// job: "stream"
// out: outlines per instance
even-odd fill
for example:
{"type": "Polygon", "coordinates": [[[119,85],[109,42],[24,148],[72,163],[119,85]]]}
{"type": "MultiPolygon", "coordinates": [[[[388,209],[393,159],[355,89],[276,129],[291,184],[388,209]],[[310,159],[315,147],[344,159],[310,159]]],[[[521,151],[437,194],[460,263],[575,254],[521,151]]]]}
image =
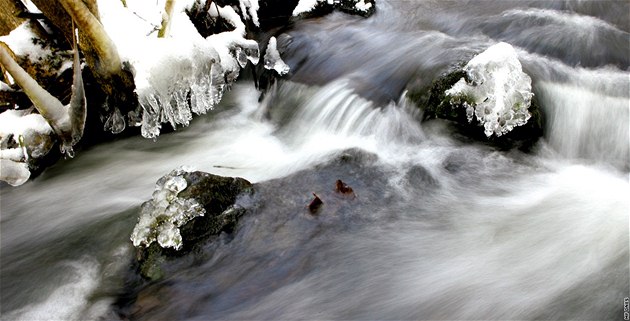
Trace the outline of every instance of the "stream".
{"type": "Polygon", "coordinates": [[[251,80],[239,80],[210,114],[195,119],[190,127],[160,136],[156,142],[139,137],[124,138],[81,151],[72,159],[64,159],[21,187],[0,186],[0,312],[3,320],[315,320],[389,320],[622,319],[624,297],[630,296],[629,254],[630,174],[630,4],[626,1],[453,1],[377,0],[377,14],[366,19],[335,12],[323,18],[301,21],[277,38],[293,75],[274,84],[262,99],[251,80]],[[544,135],[531,152],[500,151],[479,142],[461,139],[449,123],[437,119],[421,123],[421,112],[403,97],[407,85],[426,86],[450,67],[467,60],[500,40],[514,45],[546,118],[544,135]],[[196,258],[182,262],[162,280],[140,286],[130,298],[127,275],[136,252],[129,239],[142,203],[150,198],[157,179],[181,165],[219,175],[242,177],[256,184],[258,205],[244,216],[235,231],[208,242],[196,258]],[[356,199],[337,198],[333,193],[338,178],[354,189],[356,199]],[[325,204],[317,216],[306,209],[313,192],[321,196],[325,204]]]}

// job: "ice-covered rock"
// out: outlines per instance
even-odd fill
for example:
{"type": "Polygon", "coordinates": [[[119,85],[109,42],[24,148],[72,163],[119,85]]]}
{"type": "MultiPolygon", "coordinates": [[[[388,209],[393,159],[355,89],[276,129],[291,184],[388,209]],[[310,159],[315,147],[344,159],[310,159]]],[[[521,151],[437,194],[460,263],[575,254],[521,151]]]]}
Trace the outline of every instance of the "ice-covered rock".
{"type": "Polygon", "coordinates": [[[530,76],[524,73],[515,50],[511,45],[502,42],[492,46],[469,61],[464,68],[468,79],[462,78],[449,89],[445,93],[451,104],[460,104],[465,108],[468,121],[472,122],[475,117],[484,128],[484,133],[488,138],[492,135],[501,136],[511,131],[517,126],[521,126],[527,123],[531,116],[529,110],[533,96],[530,76]]]}
{"type": "Polygon", "coordinates": [[[181,198],[177,195],[187,187],[187,181],[182,176],[186,171],[183,169],[178,169],[162,177],[156,184],[152,199],[142,205],[140,216],[131,236],[131,240],[136,247],[147,247],[156,241],[162,248],[172,248],[176,250],[180,250],[183,244],[179,228],[194,218],[205,214],[205,210],[194,198],[181,198]]]}
{"type": "Polygon", "coordinates": [[[225,231],[231,231],[245,211],[236,200],[242,195],[248,195],[252,190],[252,184],[241,178],[223,177],[197,171],[189,171],[185,169],[177,169],[159,179],[151,199],[142,205],[139,218],[131,236],[131,240],[138,249],[141,276],[151,279],[158,279],[162,276],[161,264],[173,257],[187,253],[196,243],[225,231]]]}
{"type": "Polygon", "coordinates": [[[271,70],[275,70],[281,76],[286,74],[290,71],[290,67],[283,61],[277,49],[277,41],[275,37],[271,37],[269,40],[264,58],[264,65],[265,69],[271,70]]]}

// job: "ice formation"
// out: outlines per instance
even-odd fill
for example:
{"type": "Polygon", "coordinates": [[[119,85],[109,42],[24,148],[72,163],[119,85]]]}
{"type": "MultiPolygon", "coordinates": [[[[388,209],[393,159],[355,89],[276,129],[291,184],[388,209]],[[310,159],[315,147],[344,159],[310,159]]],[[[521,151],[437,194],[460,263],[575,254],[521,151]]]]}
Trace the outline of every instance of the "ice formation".
{"type": "Polygon", "coordinates": [[[134,246],[138,247],[142,246],[147,247],[156,240],[160,246],[164,248],[173,248],[176,250],[180,250],[183,244],[179,228],[196,217],[205,215],[205,210],[201,204],[196,200],[192,198],[184,199],[177,195],[187,187],[187,182],[182,175],[189,170],[181,168],[175,170],[159,179],[156,184],[151,200],[144,203],[141,208],[141,212],[138,221],[131,235],[131,240],[134,246]]]}
{"type": "MultiPolygon", "coordinates": [[[[160,6],[148,6],[141,0],[127,0],[128,8],[123,7],[119,1],[100,1],[99,6],[103,23],[108,33],[116,44],[123,60],[128,61],[134,71],[134,79],[141,109],[129,114],[129,123],[133,126],[141,126],[141,134],[147,138],[155,138],[159,135],[162,123],[170,123],[173,128],[188,125],[194,114],[204,114],[213,108],[221,99],[224,91],[238,76],[240,69],[246,65],[248,60],[257,65],[259,58],[259,49],[256,41],[245,38],[246,33],[245,26],[240,17],[230,5],[223,7],[213,4],[207,13],[216,18],[220,17],[233,26],[234,30],[212,35],[204,39],[197,31],[185,11],[193,5],[194,1],[190,0],[178,1],[173,11],[168,37],[158,39],[153,32],[161,20],[160,6]]],[[[257,14],[258,0],[240,0],[241,9],[245,8],[254,23],[258,20],[257,14]]],[[[118,116],[107,123],[109,130],[120,131],[124,124],[118,116]]]]}
{"type": "Polygon", "coordinates": [[[502,42],[490,47],[485,51],[474,57],[464,68],[470,81],[468,83],[463,77],[451,88],[444,93],[450,97],[450,103],[461,103],[466,109],[467,118],[470,123],[474,117],[483,125],[485,135],[489,137],[493,135],[500,136],[507,133],[517,126],[524,125],[531,116],[528,110],[533,96],[530,77],[523,72],[515,49],[509,44],[502,42]]]}
{"type": "Polygon", "coordinates": [[[290,71],[290,67],[283,61],[277,49],[277,41],[275,37],[271,37],[267,46],[266,52],[264,58],[264,68],[270,70],[274,70],[280,75],[285,75],[290,71]]]}

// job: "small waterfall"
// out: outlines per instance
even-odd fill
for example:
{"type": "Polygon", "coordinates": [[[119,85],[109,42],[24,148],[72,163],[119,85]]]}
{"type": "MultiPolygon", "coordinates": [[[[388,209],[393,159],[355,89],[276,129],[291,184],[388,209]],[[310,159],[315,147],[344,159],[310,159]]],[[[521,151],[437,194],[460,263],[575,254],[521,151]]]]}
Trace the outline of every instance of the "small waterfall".
{"type": "Polygon", "coordinates": [[[546,137],[552,147],[565,158],[579,158],[608,163],[627,170],[630,165],[629,130],[630,108],[630,100],[626,97],[619,97],[609,96],[604,93],[591,91],[565,84],[542,82],[538,85],[541,103],[546,107],[547,118],[546,131],[546,137]]]}
{"type": "MultiPolygon", "coordinates": [[[[289,116],[280,123],[281,132],[286,133],[296,142],[305,137],[312,137],[322,133],[335,136],[337,140],[341,137],[372,140],[382,145],[397,143],[402,144],[417,143],[423,140],[425,136],[417,120],[412,117],[407,111],[414,107],[403,104],[402,109],[398,104],[392,103],[379,108],[374,103],[359,96],[352,88],[347,79],[340,79],[315,90],[298,89],[305,86],[293,83],[282,83],[286,88],[282,89],[283,93],[301,93],[296,98],[294,106],[282,106],[282,108],[292,108],[289,116]]],[[[272,101],[267,103],[268,108],[274,108],[272,101]]]]}

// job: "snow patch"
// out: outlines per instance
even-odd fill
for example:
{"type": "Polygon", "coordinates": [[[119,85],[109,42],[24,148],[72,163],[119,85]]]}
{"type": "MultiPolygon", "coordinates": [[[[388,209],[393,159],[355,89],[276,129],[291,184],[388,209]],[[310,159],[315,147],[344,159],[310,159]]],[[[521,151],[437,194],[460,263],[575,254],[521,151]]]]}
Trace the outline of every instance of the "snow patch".
{"type": "Polygon", "coordinates": [[[52,134],[53,130],[41,114],[34,114],[27,110],[8,110],[0,114],[0,137],[6,137],[12,134],[18,144],[17,137],[21,135],[26,135],[30,130],[40,134],[47,135],[52,134]]]}
{"type": "Polygon", "coordinates": [[[306,13],[311,11],[316,7],[319,2],[323,2],[325,0],[300,0],[294,10],[292,14],[294,16],[298,16],[301,14],[306,13]]]}
{"type": "Polygon", "coordinates": [[[258,0],[240,0],[239,2],[241,11],[243,15],[243,18],[246,19],[250,18],[254,24],[258,27],[260,27],[260,25],[258,15],[259,4],[258,0]]]}
{"type": "Polygon", "coordinates": [[[368,12],[372,7],[372,3],[367,3],[363,1],[365,0],[359,0],[355,5],[355,7],[356,9],[364,12],[368,12]]]}
{"type": "Polygon", "coordinates": [[[183,243],[179,228],[196,217],[205,215],[205,210],[194,198],[186,199],[176,196],[187,187],[187,183],[185,179],[182,175],[191,170],[183,168],[175,170],[159,179],[157,183],[151,200],[146,202],[142,206],[140,216],[131,236],[131,240],[134,246],[138,247],[142,246],[147,247],[156,240],[160,246],[164,248],[170,247],[176,250],[181,249],[183,243]]]}
{"type": "Polygon", "coordinates": [[[16,56],[22,56],[27,57],[34,63],[36,63],[48,56],[52,55],[52,52],[48,49],[43,47],[33,40],[39,38],[33,33],[29,27],[29,22],[25,22],[5,36],[0,36],[0,42],[6,43],[16,56]]]}
{"type": "Polygon", "coordinates": [[[462,104],[466,109],[467,117],[470,123],[474,117],[484,126],[484,132],[487,137],[493,135],[500,136],[507,133],[517,126],[524,125],[531,116],[528,110],[533,96],[530,77],[523,72],[515,49],[509,44],[502,42],[490,47],[485,51],[473,58],[464,68],[467,73],[470,83],[463,78],[444,93],[450,97],[450,103],[462,104]]]}

